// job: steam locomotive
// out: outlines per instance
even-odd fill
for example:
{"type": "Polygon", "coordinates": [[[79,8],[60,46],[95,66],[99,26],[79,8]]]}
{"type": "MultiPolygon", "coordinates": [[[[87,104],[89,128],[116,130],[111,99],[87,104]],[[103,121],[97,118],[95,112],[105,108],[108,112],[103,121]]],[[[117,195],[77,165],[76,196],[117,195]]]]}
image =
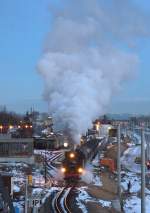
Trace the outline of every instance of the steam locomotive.
{"type": "Polygon", "coordinates": [[[86,162],[92,160],[95,156],[98,150],[97,148],[98,148],[100,141],[100,140],[95,138],[95,139],[88,140],[76,148],[76,150],[66,151],[65,153],[65,157],[62,163],[62,167],[61,170],[64,175],[64,179],[66,182],[67,183],[74,182],[72,183],[79,181],[84,172],[84,170],[86,162]]]}
{"type": "Polygon", "coordinates": [[[84,158],[82,154],[75,150],[76,151],[66,151],[65,154],[65,158],[63,162],[62,161],[62,166],[61,171],[62,171],[64,175],[64,179],[67,183],[71,182],[75,182],[79,180],[81,175],[83,174],[84,162],[84,158]]]}

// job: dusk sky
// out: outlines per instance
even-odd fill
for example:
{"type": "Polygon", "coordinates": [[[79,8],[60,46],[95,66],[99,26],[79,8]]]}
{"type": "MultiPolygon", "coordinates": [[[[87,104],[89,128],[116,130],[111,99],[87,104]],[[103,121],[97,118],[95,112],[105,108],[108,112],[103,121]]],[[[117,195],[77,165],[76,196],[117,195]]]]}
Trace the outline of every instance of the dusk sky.
{"type": "MultiPolygon", "coordinates": [[[[11,0],[1,0],[0,3],[0,75],[1,73],[0,82],[0,106],[6,105],[9,110],[24,112],[28,109],[33,106],[36,110],[47,111],[47,104],[42,99],[43,88],[44,88],[43,80],[36,70],[37,65],[42,53],[45,40],[48,32],[50,31],[52,23],[52,16],[50,3],[54,2],[60,6],[59,0],[11,0]]],[[[116,94],[112,99],[112,104],[109,108],[110,112],[121,113],[119,112],[130,113],[150,113],[150,71],[150,39],[142,40],[137,49],[140,60],[140,67],[135,76],[123,85],[122,91],[116,94]]],[[[144,11],[145,14],[150,14],[150,1],[146,0],[134,0],[135,4],[144,11]]]]}

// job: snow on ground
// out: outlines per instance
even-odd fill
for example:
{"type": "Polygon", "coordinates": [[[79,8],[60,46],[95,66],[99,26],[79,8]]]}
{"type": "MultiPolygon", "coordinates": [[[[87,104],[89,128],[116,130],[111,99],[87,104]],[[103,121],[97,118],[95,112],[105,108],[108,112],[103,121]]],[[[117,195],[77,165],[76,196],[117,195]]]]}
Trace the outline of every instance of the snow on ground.
{"type": "Polygon", "coordinates": [[[53,161],[54,159],[59,157],[63,155],[62,151],[56,151],[42,150],[34,150],[34,154],[36,155],[40,155],[50,161],[53,161]]]}
{"type": "MultiPolygon", "coordinates": [[[[26,172],[27,171],[29,167],[27,164],[23,163],[2,163],[1,165],[0,163],[0,168],[1,172],[3,172],[9,174],[13,176],[13,191],[15,192],[19,192],[22,186],[24,189],[25,185],[25,182],[27,177],[26,172]]],[[[34,187],[38,187],[39,188],[34,188],[32,194],[34,196],[39,196],[42,198],[42,202],[44,203],[46,198],[51,194],[54,193],[59,190],[57,187],[51,187],[50,189],[46,189],[44,188],[45,184],[45,180],[43,174],[41,174],[42,170],[40,169],[33,168],[32,176],[33,182],[34,187]]],[[[53,152],[51,151],[36,150],[35,153],[35,154],[39,154],[46,158],[49,165],[49,168],[47,165],[47,172],[54,171],[55,169],[55,167],[51,166],[51,162],[58,157],[62,155],[62,152],[58,151],[53,152]]],[[[20,213],[24,212],[24,196],[22,200],[20,195],[17,201],[13,202],[13,203],[15,207],[20,213]]]]}
{"type": "Polygon", "coordinates": [[[135,141],[135,144],[141,144],[141,136],[135,132],[134,131],[132,135],[133,139],[134,143],[135,141]]]}
{"type": "Polygon", "coordinates": [[[42,188],[34,188],[32,191],[32,196],[35,196],[41,193],[43,190],[42,188]]]}
{"type": "Polygon", "coordinates": [[[93,176],[92,180],[92,184],[96,186],[102,186],[103,185],[100,179],[100,175],[99,170],[100,166],[99,161],[100,156],[99,158],[99,154],[97,154],[93,160],[92,163],[92,172],[93,176]],[[97,169],[97,172],[94,172],[95,169],[97,169]]]}
{"type": "Polygon", "coordinates": [[[34,154],[36,154],[41,155],[41,156],[43,159],[43,161],[47,160],[46,161],[47,172],[48,174],[51,178],[54,177],[57,181],[62,179],[63,177],[62,178],[62,173],[54,166],[53,165],[53,164],[56,160],[58,163],[58,159],[63,156],[63,152],[62,150],[60,151],[56,151],[40,150],[34,150],[34,154]]]}
{"type": "Polygon", "coordinates": [[[102,186],[103,185],[101,181],[99,176],[94,176],[93,180],[92,181],[93,185],[98,186],[102,186]]]}
{"type": "Polygon", "coordinates": [[[50,189],[38,188],[33,189],[32,194],[33,197],[40,197],[42,199],[42,203],[44,203],[46,198],[48,197],[53,193],[60,190],[60,188],[58,187],[51,187],[50,189]]]}
{"type": "MultiPolygon", "coordinates": [[[[121,162],[125,169],[126,168],[128,170],[122,178],[121,183],[121,184],[123,191],[127,191],[129,180],[131,184],[130,193],[124,201],[124,207],[123,205],[124,211],[126,213],[141,213],[141,200],[138,196],[139,193],[141,189],[141,175],[140,177],[141,170],[141,166],[140,164],[136,164],[135,161],[136,157],[140,157],[141,153],[141,147],[140,145],[141,141],[141,137],[137,133],[133,133],[133,143],[132,147],[128,148],[124,153],[123,157],[121,158],[121,162]]],[[[150,211],[150,189],[149,191],[146,187],[145,189],[146,201],[146,213],[149,213],[150,211]]]]}
{"type": "Polygon", "coordinates": [[[111,201],[109,201],[99,200],[99,204],[100,203],[102,207],[106,207],[111,208],[111,201]]]}
{"type": "Polygon", "coordinates": [[[94,198],[89,195],[86,191],[87,187],[82,187],[78,189],[79,193],[78,197],[76,199],[78,207],[82,210],[83,213],[88,213],[88,211],[86,207],[86,203],[89,202],[97,202],[95,203],[100,204],[100,206],[104,207],[111,208],[111,201],[103,200],[94,198]]]}
{"type": "MultiPolygon", "coordinates": [[[[125,213],[139,213],[141,212],[140,207],[141,209],[141,201],[139,197],[138,196],[138,192],[140,192],[141,188],[141,179],[140,175],[134,174],[136,173],[129,172],[128,171],[122,179],[121,185],[124,191],[127,191],[127,185],[129,182],[130,180],[131,184],[130,193],[124,203],[124,209],[125,213]]],[[[145,187],[146,203],[146,213],[149,213],[150,211],[150,190],[146,188],[145,187]]]]}
{"type": "MultiPolygon", "coordinates": [[[[51,187],[50,189],[36,188],[33,189],[32,194],[32,195],[34,198],[37,197],[42,199],[42,203],[44,203],[47,197],[49,197],[52,193],[56,193],[55,192],[60,190],[60,188],[56,187],[51,187]]],[[[24,201],[20,201],[16,202],[13,202],[14,208],[15,206],[16,212],[18,209],[19,213],[24,213],[24,205],[25,205],[24,201]]]]}
{"type": "Polygon", "coordinates": [[[57,187],[51,187],[51,188],[44,191],[44,196],[42,200],[42,203],[45,203],[46,198],[47,198],[52,194],[59,190],[59,188],[57,187]]]}
{"type": "Polygon", "coordinates": [[[98,153],[94,159],[93,158],[92,165],[97,167],[98,166],[100,165],[99,160],[99,156],[98,153]]]}
{"type": "Polygon", "coordinates": [[[34,188],[35,187],[41,187],[45,185],[45,179],[43,175],[39,173],[34,173],[33,176],[32,180],[34,188]]]}
{"type": "MultiPolygon", "coordinates": [[[[135,196],[131,196],[133,197],[128,198],[125,203],[124,208],[125,213],[141,213],[141,199],[135,196]]],[[[150,211],[150,195],[146,196],[146,213],[149,213],[150,211]]]]}
{"type": "Polygon", "coordinates": [[[140,176],[138,176],[135,174],[131,172],[126,172],[125,176],[123,177],[122,178],[121,185],[123,189],[123,190],[127,191],[128,187],[128,186],[129,180],[131,184],[130,193],[137,193],[141,188],[140,180],[140,176]]]}
{"type": "Polygon", "coordinates": [[[16,212],[23,213],[24,213],[24,201],[19,201],[21,202],[13,202],[13,206],[14,206],[16,212]],[[18,210],[18,211],[17,212],[17,210],[18,210]]]}
{"type": "Polygon", "coordinates": [[[91,200],[91,198],[86,191],[85,192],[86,187],[83,187],[79,188],[79,194],[77,198],[76,199],[78,207],[82,210],[83,213],[88,213],[88,211],[85,205],[85,203],[86,203],[91,200]]]}
{"type": "Polygon", "coordinates": [[[25,173],[26,169],[28,169],[28,165],[24,163],[1,163],[0,166],[0,172],[8,175],[12,176],[13,190],[13,192],[20,192],[25,183],[25,176],[26,178],[25,173]]]}
{"type": "Polygon", "coordinates": [[[140,173],[141,171],[141,166],[140,164],[136,164],[135,162],[135,158],[140,156],[141,151],[141,147],[139,146],[135,146],[128,148],[124,153],[124,154],[121,158],[121,163],[124,167],[130,171],[137,173],[140,173]]]}
{"type": "Polygon", "coordinates": [[[20,192],[20,187],[18,187],[18,186],[14,184],[13,187],[13,191],[16,192],[20,192]]]}

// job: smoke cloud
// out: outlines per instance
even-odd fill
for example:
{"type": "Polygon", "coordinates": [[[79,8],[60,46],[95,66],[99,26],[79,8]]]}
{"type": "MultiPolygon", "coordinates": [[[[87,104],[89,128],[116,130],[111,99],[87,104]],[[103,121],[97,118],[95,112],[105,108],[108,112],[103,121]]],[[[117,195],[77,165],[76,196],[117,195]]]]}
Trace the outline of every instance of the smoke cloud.
{"type": "Polygon", "coordinates": [[[113,0],[108,1],[102,0],[70,0],[68,1],[62,1],[65,5],[60,9],[55,8],[53,16],[53,23],[45,44],[44,52],[38,64],[38,72],[42,75],[45,84],[44,99],[48,102],[50,112],[54,118],[58,128],[69,129],[76,142],[79,135],[83,133],[90,127],[93,120],[107,111],[107,106],[109,105],[111,98],[116,92],[120,90],[122,84],[137,70],[139,61],[137,49],[133,48],[137,45],[139,40],[149,36],[147,18],[145,14],[138,8],[129,1],[113,0]]]}

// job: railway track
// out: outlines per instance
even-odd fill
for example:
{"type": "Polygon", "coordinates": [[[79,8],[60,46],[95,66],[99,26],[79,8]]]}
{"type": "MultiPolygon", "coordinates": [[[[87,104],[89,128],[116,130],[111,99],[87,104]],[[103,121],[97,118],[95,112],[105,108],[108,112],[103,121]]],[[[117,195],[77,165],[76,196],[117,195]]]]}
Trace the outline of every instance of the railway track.
{"type": "Polygon", "coordinates": [[[71,212],[69,205],[70,207],[69,202],[69,196],[72,189],[72,187],[69,188],[65,187],[63,188],[62,189],[62,190],[58,192],[53,201],[53,208],[55,213],[72,213],[72,210],[71,212]]]}
{"type": "Polygon", "coordinates": [[[57,175],[58,171],[58,170],[54,165],[54,163],[55,161],[60,159],[63,155],[63,153],[58,153],[54,155],[53,153],[51,156],[51,152],[47,151],[42,151],[41,154],[43,158],[45,170],[46,184],[47,188],[48,187],[53,185],[55,181],[54,182],[55,178],[53,178],[57,175]]]}

